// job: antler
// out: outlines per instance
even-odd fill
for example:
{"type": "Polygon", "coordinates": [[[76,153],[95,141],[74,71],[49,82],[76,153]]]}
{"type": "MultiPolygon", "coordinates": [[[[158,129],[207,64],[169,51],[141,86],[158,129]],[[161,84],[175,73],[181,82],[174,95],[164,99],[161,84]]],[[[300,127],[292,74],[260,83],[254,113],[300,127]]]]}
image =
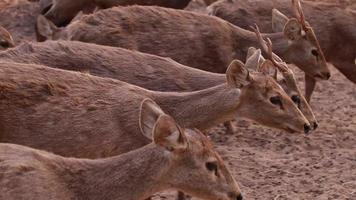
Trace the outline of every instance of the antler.
{"type": "Polygon", "coordinates": [[[293,8],[293,9],[295,13],[295,14],[300,22],[304,31],[305,31],[309,30],[309,26],[308,22],[305,21],[305,16],[301,6],[300,0],[292,0],[293,8]]]}
{"type": "Polygon", "coordinates": [[[272,43],[270,39],[268,37],[266,42],[265,40],[264,40],[259,30],[259,28],[255,23],[255,27],[252,27],[252,28],[256,34],[258,40],[261,46],[263,51],[267,54],[269,60],[271,60],[274,66],[282,72],[286,72],[290,71],[285,62],[283,62],[283,60],[275,54],[273,53],[272,48],[272,43]]]}

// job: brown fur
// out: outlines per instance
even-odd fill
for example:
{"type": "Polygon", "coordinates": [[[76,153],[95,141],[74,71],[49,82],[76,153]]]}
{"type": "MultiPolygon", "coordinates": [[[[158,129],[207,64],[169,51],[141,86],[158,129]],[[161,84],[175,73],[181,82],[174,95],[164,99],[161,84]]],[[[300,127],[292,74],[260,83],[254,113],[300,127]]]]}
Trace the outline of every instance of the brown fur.
{"type": "Polygon", "coordinates": [[[93,160],[66,158],[46,152],[14,144],[0,144],[0,199],[36,199],[40,200],[55,199],[76,199],[81,200],[100,199],[104,200],[115,199],[136,200],[146,198],[157,192],[168,189],[179,189],[192,195],[206,199],[213,199],[230,200],[241,199],[241,193],[235,181],[230,172],[205,136],[198,131],[188,129],[184,131],[167,115],[161,114],[154,121],[150,120],[153,115],[148,113],[148,118],[144,119],[145,123],[152,123],[152,143],[133,151],[110,158],[93,160]],[[209,171],[206,167],[206,163],[216,163],[217,168],[216,172],[209,171]]]}
{"type": "MultiPolygon", "coordinates": [[[[100,78],[85,74],[55,69],[39,66],[14,63],[0,63],[0,70],[0,131],[1,141],[25,145],[53,152],[65,156],[69,156],[93,158],[115,155],[140,147],[148,143],[145,139],[137,135],[137,119],[139,102],[146,98],[150,98],[156,101],[165,112],[173,116],[184,127],[197,127],[201,129],[205,129],[220,123],[239,117],[247,118],[268,126],[290,130],[303,131],[305,124],[310,125],[291,100],[273,79],[256,72],[251,73],[252,81],[240,90],[233,83],[223,84],[200,91],[183,93],[167,92],[155,92],[143,89],[117,80],[100,78]],[[269,102],[269,96],[279,95],[284,105],[283,110],[269,102]],[[253,115],[253,113],[266,113],[263,115],[253,115]]],[[[241,72],[231,72],[228,76],[239,78],[241,72]]]]}
{"type": "MultiPolygon", "coordinates": [[[[321,1],[303,1],[302,5],[307,19],[313,27],[327,60],[331,63],[352,82],[356,83],[356,67],[355,63],[356,53],[355,49],[356,43],[356,12],[352,9],[356,8],[355,1],[342,0],[337,3],[334,1],[323,0],[321,1]]],[[[261,0],[257,1],[247,0],[222,0],[213,4],[210,8],[213,14],[241,27],[246,28],[256,23],[265,31],[272,32],[271,17],[272,8],[276,8],[288,16],[292,16],[290,2],[289,0],[277,0],[269,1],[261,0]]]]}
{"type": "Polygon", "coordinates": [[[149,6],[153,6],[153,5],[172,8],[179,9],[184,9],[188,5],[191,0],[74,0],[76,1],[68,0],[53,0],[52,5],[47,5],[51,8],[46,7],[47,11],[42,13],[51,21],[58,26],[65,26],[77,15],[79,11],[86,10],[88,14],[92,12],[96,6],[100,8],[110,8],[116,6],[142,5],[149,6]]]}
{"type": "Polygon", "coordinates": [[[18,44],[24,41],[36,41],[36,35],[34,27],[35,27],[36,16],[40,15],[40,8],[38,3],[33,3],[26,1],[21,1],[17,4],[13,5],[7,7],[0,10],[0,26],[2,26],[10,32],[13,36],[15,43],[18,44]]]}
{"type": "Polygon", "coordinates": [[[226,82],[226,75],[208,72],[188,67],[178,63],[170,59],[120,48],[99,45],[74,41],[47,41],[43,43],[25,43],[5,52],[0,52],[0,60],[4,61],[43,65],[51,67],[82,72],[86,72],[92,75],[117,79],[129,83],[155,91],[194,91],[209,88],[226,82]]]}

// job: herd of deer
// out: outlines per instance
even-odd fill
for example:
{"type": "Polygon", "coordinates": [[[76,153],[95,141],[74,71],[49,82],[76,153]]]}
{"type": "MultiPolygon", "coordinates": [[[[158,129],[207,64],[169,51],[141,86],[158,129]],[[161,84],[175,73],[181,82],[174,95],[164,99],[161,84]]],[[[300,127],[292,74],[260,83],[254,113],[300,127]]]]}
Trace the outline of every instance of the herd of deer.
{"type": "MultiPolygon", "coordinates": [[[[132,200],[147,199],[155,193],[168,189],[175,189],[199,198],[217,200],[242,200],[239,187],[229,170],[214,149],[207,136],[201,132],[224,121],[228,132],[233,132],[233,126],[228,122],[237,118],[248,119],[263,125],[288,131],[309,133],[319,127],[309,103],[317,81],[330,79],[329,61],[349,79],[356,84],[356,16],[351,2],[330,3],[324,0],[318,2],[304,1],[305,16],[299,0],[220,0],[207,7],[208,14],[179,10],[186,7],[191,0],[50,0],[30,3],[37,4],[42,8],[33,25],[38,41],[53,40],[42,42],[25,41],[19,45],[5,28],[0,27],[0,150],[0,199],[113,199],[132,200]],[[305,98],[297,84],[289,64],[294,64],[305,72],[305,98]],[[295,17],[288,17],[281,12],[290,14],[291,7],[295,17]],[[259,27],[263,30],[270,33],[260,33],[259,27]]],[[[185,199],[184,193],[179,193],[178,199],[185,199]]],[[[214,2],[206,0],[207,5],[214,2]]],[[[2,7],[0,13],[8,8],[2,7]]]]}

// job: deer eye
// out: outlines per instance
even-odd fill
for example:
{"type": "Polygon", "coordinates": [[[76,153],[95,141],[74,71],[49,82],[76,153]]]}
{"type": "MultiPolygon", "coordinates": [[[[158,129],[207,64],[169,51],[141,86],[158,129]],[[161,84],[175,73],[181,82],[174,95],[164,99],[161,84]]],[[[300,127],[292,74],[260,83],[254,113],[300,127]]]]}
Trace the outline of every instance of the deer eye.
{"type": "Polygon", "coordinates": [[[299,106],[301,102],[300,97],[297,95],[293,95],[291,98],[293,102],[299,106]]]}
{"type": "Polygon", "coordinates": [[[9,43],[5,41],[0,41],[0,46],[5,47],[3,48],[8,48],[9,47],[9,43]]]}
{"type": "Polygon", "coordinates": [[[318,55],[319,55],[317,50],[316,49],[312,49],[311,52],[313,56],[318,57],[318,55]]]}
{"type": "Polygon", "coordinates": [[[275,96],[270,98],[270,102],[275,105],[280,105],[281,107],[282,103],[282,102],[279,96],[275,96]]]}
{"type": "Polygon", "coordinates": [[[216,175],[217,173],[217,168],[218,168],[216,163],[212,162],[207,162],[206,164],[206,168],[210,171],[215,173],[216,175]]]}

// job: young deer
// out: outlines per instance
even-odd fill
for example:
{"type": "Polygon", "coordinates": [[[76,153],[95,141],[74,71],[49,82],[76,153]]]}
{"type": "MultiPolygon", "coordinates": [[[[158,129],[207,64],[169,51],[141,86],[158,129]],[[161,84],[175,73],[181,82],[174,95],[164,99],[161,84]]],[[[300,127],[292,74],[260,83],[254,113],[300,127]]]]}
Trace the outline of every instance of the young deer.
{"type": "Polygon", "coordinates": [[[152,100],[145,99],[141,105],[140,124],[142,132],[135,134],[148,137],[152,142],[145,146],[127,153],[108,158],[95,160],[67,158],[27,147],[13,144],[0,144],[0,195],[0,199],[36,199],[40,200],[55,199],[73,199],[94,200],[99,199],[142,200],[157,192],[168,189],[178,189],[197,197],[207,199],[236,200],[242,200],[242,196],[239,188],[231,173],[206,137],[196,129],[183,129],[169,116],[164,114],[152,100]]]}
{"type": "Polygon", "coordinates": [[[184,127],[194,127],[204,130],[223,122],[232,120],[237,117],[246,118],[267,126],[283,129],[292,132],[304,132],[308,133],[311,129],[310,124],[298,108],[277,83],[270,76],[260,72],[248,71],[243,63],[235,60],[229,67],[227,74],[227,82],[210,88],[193,92],[180,93],[174,92],[154,92],[116,80],[97,77],[86,74],[56,69],[40,66],[15,63],[0,63],[0,141],[24,145],[53,152],[63,156],[68,156],[93,158],[116,155],[142,146],[147,144],[147,140],[137,135],[136,118],[138,111],[137,105],[145,98],[150,98],[159,104],[166,113],[172,116],[184,127]]]}
{"type": "Polygon", "coordinates": [[[0,27],[0,51],[5,50],[7,49],[15,46],[14,41],[11,35],[6,29],[1,26],[0,27]]]}
{"type": "MultiPolygon", "coordinates": [[[[10,62],[30,63],[68,70],[87,72],[93,75],[103,77],[113,78],[151,90],[158,91],[193,91],[200,90],[226,83],[226,74],[212,73],[182,65],[170,59],[120,48],[73,41],[47,41],[43,43],[25,43],[5,52],[0,53],[0,60],[10,62]]],[[[288,95],[299,108],[306,118],[315,129],[318,125],[312,110],[301,93],[294,78],[288,82],[284,79],[278,81],[288,95]]],[[[252,51],[246,60],[251,61],[245,65],[254,71],[257,69],[257,63],[250,62],[259,59],[249,57],[256,54],[252,51]]],[[[232,133],[233,129],[228,129],[227,132],[232,133]]]]}
{"type": "MultiPolygon", "coordinates": [[[[356,63],[355,65],[356,52],[354,48],[356,45],[356,11],[351,9],[356,5],[346,1],[341,1],[338,3],[331,3],[324,0],[315,2],[307,1],[303,1],[304,12],[319,39],[321,48],[323,51],[327,60],[332,63],[335,67],[351,81],[356,83],[356,63]]],[[[228,0],[222,0],[215,3],[209,7],[210,13],[226,20],[243,28],[247,28],[254,24],[258,24],[262,30],[269,32],[279,32],[283,27],[288,19],[283,13],[291,15],[289,4],[284,0],[275,0],[271,1],[259,0],[236,0],[232,1],[228,0]]],[[[311,96],[307,94],[312,92],[315,85],[310,75],[305,77],[310,83],[308,88],[306,97],[311,96]]]]}
{"type": "MultiPolygon", "coordinates": [[[[227,22],[214,17],[190,12],[156,7],[131,6],[129,7],[119,7],[103,10],[82,18],[64,28],[58,28],[42,16],[37,17],[38,33],[52,40],[60,39],[75,40],[100,44],[104,45],[122,47],[171,58],[185,65],[213,72],[222,73],[226,71],[226,66],[234,59],[244,60],[249,47],[259,45],[253,32],[242,29],[227,22]]],[[[281,56],[284,61],[295,64],[307,72],[309,76],[319,79],[326,79],[330,78],[330,73],[316,38],[311,27],[307,26],[300,9],[298,9],[298,20],[294,18],[289,20],[282,32],[265,35],[271,38],[275,48],[274,52],[281,56]],[[306,38],[302,32],[302,28],[306,34],[306,38]]]]}

